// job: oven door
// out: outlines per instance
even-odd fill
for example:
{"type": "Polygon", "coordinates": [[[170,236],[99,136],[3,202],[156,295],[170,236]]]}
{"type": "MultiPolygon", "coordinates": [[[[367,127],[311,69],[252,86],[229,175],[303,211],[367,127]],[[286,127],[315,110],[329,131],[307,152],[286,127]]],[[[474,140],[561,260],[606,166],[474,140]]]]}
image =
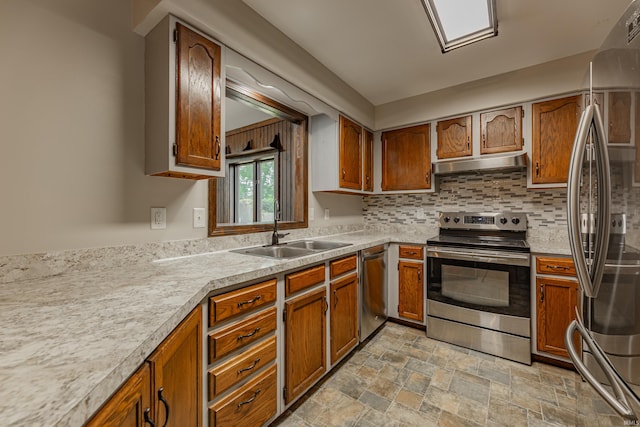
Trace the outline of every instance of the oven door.
{"type": "Polygon", "coordinates": [[[530,318],[531,310],[530,281],[530,253],[499,251],[471,248],[432,246],[427,248],[427,298],[441,303],[478,311],[494,313],[502,315],[530,318]]]}

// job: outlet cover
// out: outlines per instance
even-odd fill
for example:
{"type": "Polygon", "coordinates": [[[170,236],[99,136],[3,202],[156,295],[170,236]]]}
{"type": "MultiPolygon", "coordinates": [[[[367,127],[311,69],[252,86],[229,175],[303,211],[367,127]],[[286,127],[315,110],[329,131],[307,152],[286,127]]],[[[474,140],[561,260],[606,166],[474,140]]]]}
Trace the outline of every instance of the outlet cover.
{"type": "Polygon", "coordinates": [[[202,228],[206,227],[205,210],[205,208],[194,208],[193,211],[193,228],[202,228]]]}
{"type": "Polygon", "coordinates": [[[166,208],[162,207],[158,208],[151,207],[151,229],[166,229],[166,208]]]}

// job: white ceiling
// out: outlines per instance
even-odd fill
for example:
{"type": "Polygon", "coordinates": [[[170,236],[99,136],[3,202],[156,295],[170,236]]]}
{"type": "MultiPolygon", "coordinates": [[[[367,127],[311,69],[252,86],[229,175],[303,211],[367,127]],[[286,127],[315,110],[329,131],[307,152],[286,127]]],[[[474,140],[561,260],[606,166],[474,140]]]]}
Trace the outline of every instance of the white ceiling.
{"type": "Polygon", "coordinates": [[[242,0],[321,62],[373,104],[377,105],[492,76],[596,49],[629,4],[631,0],[496,0],[499,31],[498,37],[442,54],[420,0],[242,0]]]}

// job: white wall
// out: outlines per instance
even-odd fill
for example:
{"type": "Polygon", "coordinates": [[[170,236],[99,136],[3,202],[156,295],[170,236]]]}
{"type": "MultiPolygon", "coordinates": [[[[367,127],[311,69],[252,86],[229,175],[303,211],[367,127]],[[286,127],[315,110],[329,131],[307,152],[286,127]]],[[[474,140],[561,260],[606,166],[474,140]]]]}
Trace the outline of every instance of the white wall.
{"type": "MultiPolygon", "coordinates": [[[[207,206],[207,183],[144,175],[144,39],[131,30],[130,0],[1,0],[0,5],[0,126],[0,255],[6,255],[206,237],[206,229],[192,229],[192,208],[207,206]],[[167,230],[150,230],[148,210],[152,207],[167,207],[167,230]]],[[[326,204],[332,211],[332,219],[325,222],[320,214],[309,225],[362,222],[360,198],[353,198],[347,203],[338,195],[320,195],[317,199],[310,193],[310,205],[321,211],[326,204]]]]}

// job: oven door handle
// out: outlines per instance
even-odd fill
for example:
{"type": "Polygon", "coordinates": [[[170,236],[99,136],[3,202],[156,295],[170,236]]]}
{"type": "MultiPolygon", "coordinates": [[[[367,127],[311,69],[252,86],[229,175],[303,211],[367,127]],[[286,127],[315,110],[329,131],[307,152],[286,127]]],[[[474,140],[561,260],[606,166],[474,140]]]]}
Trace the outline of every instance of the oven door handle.
{"type": "Polygon", "coordinates": [[[469,252],[461,250],[455,250],[436,248],[427,248],[427,255],[435,258],[467,261],[489,263],[520,266],[530,266],[530,259],[529,254],[506,254],[502,253],[498,254],[480,253],[477,251],[469,252]]]}

